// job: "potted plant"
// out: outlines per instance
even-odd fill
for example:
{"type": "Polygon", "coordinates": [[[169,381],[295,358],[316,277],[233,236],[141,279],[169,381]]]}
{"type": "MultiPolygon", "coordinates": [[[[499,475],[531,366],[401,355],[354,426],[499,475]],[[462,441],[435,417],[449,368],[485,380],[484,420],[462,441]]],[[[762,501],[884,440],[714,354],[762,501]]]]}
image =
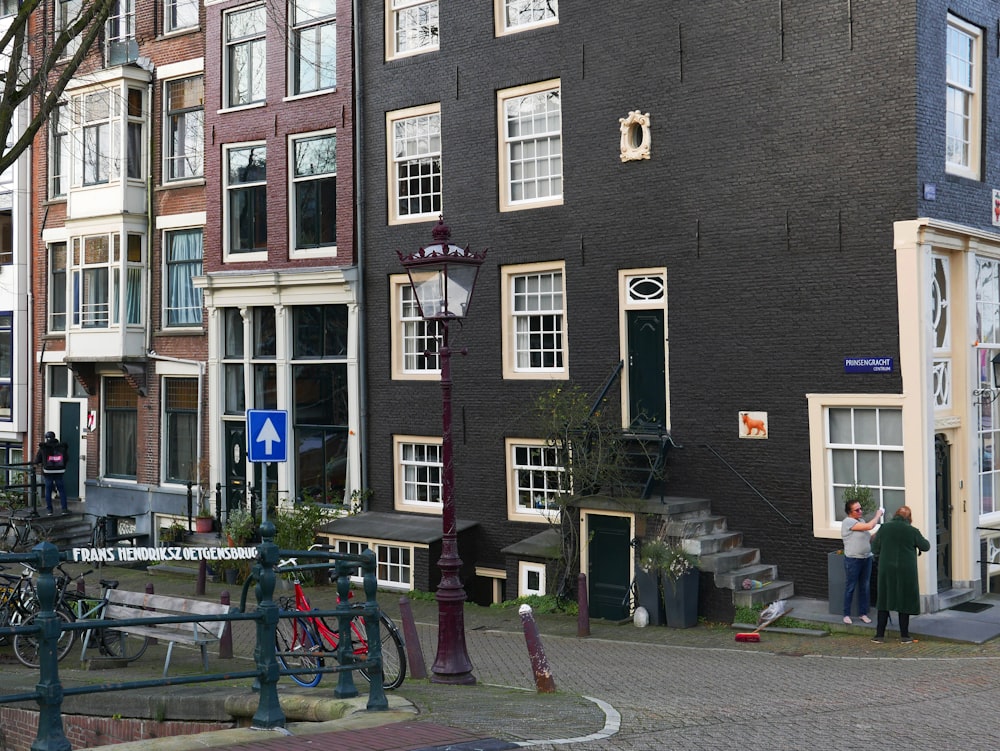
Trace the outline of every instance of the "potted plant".
{"type": "Polygon", "coordinates": [[[203,500],[198,510],[196,518],[196,532],[201,533],[211,532],[214,527],[214,518],[208,507],[207,503],[203,500]]]}
{"type": "Polygon", "coordinates": [[[168,527],[161,529],[160,538],[162,542],[171,543],[182,541],[186,530],[180,521],[175,521],[168,527]]]}
{"type": "Polygon", "coordinates": [[[223,528],[225,535],[230,546],[237,546],[245,544],[253,538],[255,530],[254,520],[249,512],[244,507],[238,507],[228,512],[223,528]]]}
{"type": "Polygon", "coordinates": [[[680,540],[655,538],[644,543],[640,548],[639,565],[644,570],[658,573],[660,589],[666,622],[669,627],[678,628],[688,628],[697,625],[698,609],[698,592],[699,576],[697,556],[687,551],[680,540]]]}

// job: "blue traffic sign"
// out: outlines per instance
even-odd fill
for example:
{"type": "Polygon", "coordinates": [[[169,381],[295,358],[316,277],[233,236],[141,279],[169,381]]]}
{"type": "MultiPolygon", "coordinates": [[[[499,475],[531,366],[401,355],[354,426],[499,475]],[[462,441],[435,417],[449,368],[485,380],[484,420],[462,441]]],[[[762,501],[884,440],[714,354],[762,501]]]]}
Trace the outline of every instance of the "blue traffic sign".
{"type": "Polygon", "coordinates": [[[288,453],[288,412],[283,410],[247,410],[246,415],[247,419],[248,437],[247,444],[249,462],[286,462],[288,453]]]}

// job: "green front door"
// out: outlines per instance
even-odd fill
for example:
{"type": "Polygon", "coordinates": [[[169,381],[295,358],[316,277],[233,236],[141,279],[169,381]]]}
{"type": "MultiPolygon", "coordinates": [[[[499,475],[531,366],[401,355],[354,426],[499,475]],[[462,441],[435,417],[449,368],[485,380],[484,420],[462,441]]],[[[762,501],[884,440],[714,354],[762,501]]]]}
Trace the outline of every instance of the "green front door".
{"type": "Polygon", "coordinates": [[[630,519],[626,517],[591,514],[587,516],[589,535],[588,551],[589,613],[591,617],[613,620],[619,620],[627,617],[626,595],[628,591],[632,550],[630,546],[630,519]]]}
{"type": "Polygon", "coordinates": [[[654,427],[665,428],[666,414],[666,368],[664,324],[664,310],[659,310],[627,310],[628,360],[629,424],[634,429],[654,427]]]}
{"type": "Polygon", "coordinates": [[[80,474],[81,424],[82,405],[78,402],[67,402],[59,402],[59,439],[67,444],[68,449],[67,454],[66,470],[64,476],[67,498],[76,499],[80,498],[79,483],[80,474]]]}

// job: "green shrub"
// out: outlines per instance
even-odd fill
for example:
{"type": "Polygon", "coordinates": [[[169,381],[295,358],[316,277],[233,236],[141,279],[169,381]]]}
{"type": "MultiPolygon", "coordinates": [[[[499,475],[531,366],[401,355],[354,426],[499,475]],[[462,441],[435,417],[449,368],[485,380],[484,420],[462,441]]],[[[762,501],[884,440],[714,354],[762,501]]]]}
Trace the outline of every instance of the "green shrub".
{"type": "MultiPolygon", "coordinates": [[[[280,507],[273,520],[276,531],[275,541],[279,548],[285,550],[307,550],[316,542],[316,530],[326,519],[324,511],[317,504],[307,501],[302,501],[290,507],[280,507]]],[[[302,571],[300,576],[301,581],[305,584],[312,584],[314,580],[312,571],[302,571]]]]}
{"type": "Polygon", "coordinates": [[[531,595],[493,604],[489,607],[502,609],[518,607],[523,604],[529,605],[536,614],[555,614],[578,615],[578,604],[574,601],[552,595],[531,595]]]}

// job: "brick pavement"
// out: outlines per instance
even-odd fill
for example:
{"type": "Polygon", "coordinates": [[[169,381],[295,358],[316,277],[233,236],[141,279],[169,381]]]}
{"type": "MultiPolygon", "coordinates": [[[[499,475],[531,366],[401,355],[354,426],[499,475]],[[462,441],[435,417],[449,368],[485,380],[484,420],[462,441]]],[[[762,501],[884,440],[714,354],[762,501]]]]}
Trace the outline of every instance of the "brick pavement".
{"type": "MultiPolygon", "coordinates": [[[[420,714],[370,732],[375,740],[359,733],[332,738],[327,746],[315,736],[309,745],[314,751],[341,747],[357,735],[372,749],[436,748],[409,734],[406,725],[443,727],[478,738],[496,738],[508,743],[533,743],[538,749],[657,749],[854,748],[875,744],[888,749],[948,747],[985,748],[994,746],[989,722],[1000,699],[1000,639],[973,645],[928,638],[912,645],[870,643],[867,629],[833,627],[829,637],[807,637],[766,632],[758,644],[736,643],[729,625],[705,625],[682,631],[593,622],[589,639],[576,638],[576,618],[538,616],[539,627],[558,692],[537,695],[516,610],[466,608],[467,641],[478,683],[469,687],[442,686],[423,681],[408,681],[398,693],[420,714]]],[[[417,600],[412,604],[426,660],[433,659],[436,635],[436,604],[417,600]]],[[[157,593],[193,594],[191,581],[168,582],[153,579],[157,593]]],[[[311,696],[329,696],[335,682],[328,676],[319,688],[299,692],[311,696]]],[[[393,612],[397,597],[383,594],[383,605],[393,612]]],[[[203,746],[202,740],[173,748],[183,751],[203,746]]],[[[264,737],[226,746],[274,742],[264,737]]],[[[208,600],[218,596],[218,585],[209,585],[208,600]]],[[[133,583],[121,585],[142,589],[144,574],[133,583]]],[[[153,673],[162,664],[151,658],[153,673]]],[[[317,589],[317,603],[327,594],[317,589]]]]}

